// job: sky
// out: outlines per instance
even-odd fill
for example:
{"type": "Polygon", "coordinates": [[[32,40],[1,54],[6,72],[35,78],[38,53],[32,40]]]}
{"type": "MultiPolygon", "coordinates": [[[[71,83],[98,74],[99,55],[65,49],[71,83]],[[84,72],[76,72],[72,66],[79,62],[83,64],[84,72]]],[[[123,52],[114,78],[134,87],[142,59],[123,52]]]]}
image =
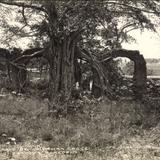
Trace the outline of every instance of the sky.
{"type": "Polygon", "coordinates": [[[122,46],[124,47],[122,48],[134,50],[139,50],[142,55],[143,53],[144,58],[160,58],[160,28],[158,31],[159,33],[154,33],[150,31],[146,30],[143,32],[142,32],[139,30],[135,30],[131,32],[130,31],[130,35],[131,35],[135,38],[137,42],[135,44],[134,42],[130,44],[123,43],[122,46]]]}

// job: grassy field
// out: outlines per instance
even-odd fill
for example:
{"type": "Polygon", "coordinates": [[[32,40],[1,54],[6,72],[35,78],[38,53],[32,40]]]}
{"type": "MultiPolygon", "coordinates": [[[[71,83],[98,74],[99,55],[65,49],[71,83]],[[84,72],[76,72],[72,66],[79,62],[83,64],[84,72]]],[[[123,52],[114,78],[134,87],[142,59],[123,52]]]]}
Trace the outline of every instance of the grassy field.
{"type": "Polygon", "coordinates": [[[152,70],[152,75],[156,76],[160,76],[160,63],[148,63],[147,65],[147,69],[152,70]]]}
{"type": "Polygon", "coordinates": [[[136,102],[130,99],[126,100],[112,101],[107,100],[99,101],[94,100],[90,101],[85,97],[84,101],[78,103],[83,103],[83,112],[81,113],[68,114],[65,116],[61,116],[57,118],[48,115],[48,111],[47,100],[41,100],[37,98],[17,97],[10,95],[0,99],[0,134],[6,133],[8,137],[13,137],[17,140],[15,145],[2,143],[2,137],[0,137],[1,142],[0,149],[0,159],[2,160],[6,159],[19,160],[49,160],[53,159],[62,160],[68,160],[72,159],[76,160],[80,160],[84,159],[89,160],[93,159],[97,160],[114,159],[156,159],[160,158],[160,150],[159,145],[160,139],[159,135],[160,131],[159,116],[157,105],[160,105],[159,100],[154,101],[146,100],[143,102],[136,102]]]}

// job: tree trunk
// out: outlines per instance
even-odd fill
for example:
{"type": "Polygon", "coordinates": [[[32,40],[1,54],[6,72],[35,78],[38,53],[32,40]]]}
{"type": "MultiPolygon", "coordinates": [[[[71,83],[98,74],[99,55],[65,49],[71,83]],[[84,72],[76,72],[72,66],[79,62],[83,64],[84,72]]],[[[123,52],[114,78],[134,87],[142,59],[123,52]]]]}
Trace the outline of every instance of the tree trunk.
{"type": "Polygon", "coordinates": [[[74,52],[75,47],[74,43],[71,42],[71,37],[69,36],[64,36],[64,38],[62,42],[61,43],[57,43],[53,38],[51,41],[51,46],[50,48],[49,59],[48,59],[50,67],[50,72],[49,90],[50,100],[58,100],[61,102],[65,101],[66,99],[70,98],[71,92],[75,82],[74,77],[74,52]]]}
{"type": "Polygon", "coordinates": [[[111,99],[115,99],[116,97],[116,96],[113,92],[111,88],[111,86],[109,82],[108,72],[107,72],[106,68],[102,62],[95,61],[93,65],[93,79],[92,94],[96,97],[94,98],[98,98],[103,95],[107,95],[107,97],[111,99]]]}
{"type": "Polygon", "coordinates": [[[26,83],[27,77],[27,72],[24,67],[24,70],[23,68],[19,68],[16,66],[11,65],[11,80],[13,88],[17,93],[22,92],[24,92],[24,88],[26,83]]]}
{"type": "Polygon", "coordinates": [[[116,98],[115,95],[112,91],[111,87],[108,80],[108,74],[105,69],[103,65],[103,62],[99,61],[96,57],[93,57],[91,53],[84,49],[82,51],[80,48],[76,48],[78,54],[81,59],[85,59],[90,65],[91,63],[91,66],[93,75],[92,79],[93,77],[92,93],[94,97],[98,98],[103,95],[105,94],[106,95],[111,99],[116,98]]]}
{"type": "Polygon", "coordinates": [[[93,82],[92,89],[92,93],[96,99],[97,98],[98,98],[102,96],[103,94],[103,90],[101,85],[99,76],[97,70],[93,68],[92,71],[93,69],[93,82]]]}

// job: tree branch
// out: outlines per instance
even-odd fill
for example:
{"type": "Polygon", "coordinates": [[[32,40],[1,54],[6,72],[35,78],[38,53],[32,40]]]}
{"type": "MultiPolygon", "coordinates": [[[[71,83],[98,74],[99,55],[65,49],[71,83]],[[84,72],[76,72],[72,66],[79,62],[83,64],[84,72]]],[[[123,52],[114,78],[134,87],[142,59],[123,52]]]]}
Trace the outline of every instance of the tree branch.
{"type": "Polygon", "coordinates": [[[126,4],[122,3],[119,3],[115,1],[110,1],[106,3],[111,4],[112,4],[120,6],[123,6],[129,8],[133,10],[134,9],[135,10],[144,12],[149,13],[155,14],[156,12],[156,14],[159,13],[160,13],[160,12],[156,11],[147,10],[142,8],[140,8],[126,4]]]}
{"type": "Polygon", "coordinates": [[[23,5],[22,9],[22,13],[21,11],[24,21],[26,27],[28,25],[29,27],[28,21],[27,23],[27,19],[25,15],[25,7],[23,5]]]}
{"type": "Polygon", "coordinates": [[[17,58],[13,61],[11,62],[16,63],[23,61],[24,62],[25,61],[26,62],[32,58],[39,57],[43,56],[43,55],[46,51],[48,48],[40,49],[40,48],[36,50],[40,50],[38,51],[33,51],[33,54],[32,51],[30,55],[29,53],[31,52],[29,51],[34,49],[29,49],[25,51],[24,51],[22,56],[17,58]]]}
{"type": "Polygon", "coordinates": [[[22,7],[26,8],[35,9],[39,11],[48,12],[42,7],[41,7],[34,5],[29,5],[25,3],[20,2],[16,2],[10,1],[11,2],[8,1],[0,0],[0,3],[3,4],[13,6],[22,7]]]}
{"type": "Polygon", "coordinates": [[[120,33],[124,31],[126,28],[136,25],[136,23],[129,23],[125,25],[124,25],[121,29],[120,33]]]}

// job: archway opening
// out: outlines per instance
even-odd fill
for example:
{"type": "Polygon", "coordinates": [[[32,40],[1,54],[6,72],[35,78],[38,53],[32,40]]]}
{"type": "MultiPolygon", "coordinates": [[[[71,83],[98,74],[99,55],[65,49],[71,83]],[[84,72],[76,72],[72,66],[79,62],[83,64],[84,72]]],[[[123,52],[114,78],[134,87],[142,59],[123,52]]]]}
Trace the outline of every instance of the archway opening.
{"type": "Polygon", "coordinates": [[[117,64],[120,71],[123,76],[129,78],[133,78],[134,72],[134,62],[128,58],[120,57],[118,57],[113,60],[117,61],[117,64]]]}
{"type": "Polygon", "coordinates": [[[146,87],[147,75],[147,71],[146,62],[143,56],[143,55],[140,54],[139,51],[135,50],[127,50],[121,49],[123,50],[116,50],[112,52],[112,54],[113,58],[124,57],[124,58],[128,58],[132,61],[134,62],[133,83],[133,94],[134,92],[135,99],[141,99],[146,92],[146,87]]]}

